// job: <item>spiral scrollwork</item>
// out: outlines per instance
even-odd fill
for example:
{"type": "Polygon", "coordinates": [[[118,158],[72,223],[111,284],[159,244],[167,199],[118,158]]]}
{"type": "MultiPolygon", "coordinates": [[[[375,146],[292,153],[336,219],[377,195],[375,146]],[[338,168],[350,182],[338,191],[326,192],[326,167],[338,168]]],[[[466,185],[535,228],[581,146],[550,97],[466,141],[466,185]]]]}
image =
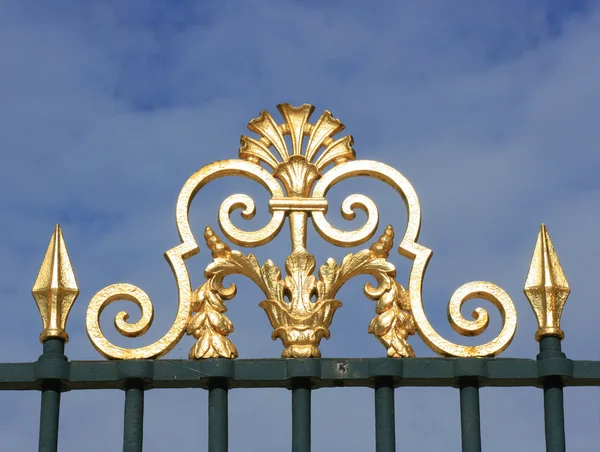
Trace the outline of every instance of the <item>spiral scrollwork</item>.
{"type": "Polygon", "coordinates": [[[255,217],[256,209],[254,200],[250,196],[243,194],[236,194],[230,196],[223,201],[219,210],[219,225],[225,236],[235,244],[246,247],[252,247],[261,246],[272,240],[279,232],[285,220],[285,214],[281,211],[274,211],[269,223],[261,229],[256,231],[245,231],[238,228],[233,224],[230,217],[233,212],[238,209],[242,209],[241,213],[242,219],[249,220],[255,217]]]}
{"type": "MultiPolygon", "coordinates": [[[[341,213],[343,218],[347,220],[353,220],[356,215],[356,210],[362,210],[366,215],[366,220],[365,224],[356,230],[348,231],[344,231],[334,227],[327,220],[323,212],[313,212],[312,216],[315,228],[321,237],[337,246],[350,247],[361,245],[370,239],[375,233],[377,229],[379,221],[379,212],[374,202],[366,196],[359,194],[354,194],[345,198],[341,206],[341,213]]],[[[314,196],[324,196],[326,192],[320,193],[321,187],[317,185],[314,196]]]]}
{"type": "MultiPolygon", "coordinates": [[[[99,291],[91,300],[86,315],[86,325],[87,333],[94,347],[107,358],[116,359],[136,359],[157,358],[167,353],[178,343],[184,333],[191,314],[192,287],[185,263],[186,259],[198,253],[199,247],[192,233],[189,218],[189,208],[195,196],[202,187],[213,180],[228,176],[241,176],[257,182],[267,189],[272,197],[283,196],[282,188],[269,172],[254,163],[241,160],[225,160],[205,166],[190,177],[181,190],[176,207],[176,218],[181,244],[166,252],[165,256],[172,269],[177,283],[179,299],[176,319],[167,333],[157,341],[147,346],[132,349],[117,346],[106,338],[100,326],[100,317],[105,308],[112,303],[119,300],[132,301],[141,311],[142,315],[139,321],[132,324],[127,322],[129,314],[123,311],[118,313],[113,321],[119,334],[129,337],[140,337],[151,327],[154,311],[153,304],[148,296],[141,288],[128,284],[114,284],[99,291]]],[[[251,198],[246,195],[235,195],[225,200],[221,207],[219,220],[226,235],[233,241],[244,241],[249,247],[267,243],[279,233],[285,218],[283,212],[274,212],[269,223],[258,231],[246,232],[234,227],[228,216],[236,208],[243,207],[242,218],[251,218],[255,211],[255,205],[251,198]]]]}
{"type": "Polygon", "coordinates": [[[491,342],[470,348],[462,346],[452,352],[456,345],[451,343],[445,344],[441,341],[431,343],[430,346],[440,353],[452,356],[492,356],[502,352],[510,343],[515,333],[517,314],[514,304],[506,292],[495,284],[483,281],[473,281],[465,284],[457,289],[452,296],[448,305],[448,316],[450,324],[455,331],[464,336],[478,336],[487,329],[489,322],[489,316],[487,310],[481,307],[475,308],[472,312],[473,320],[465,319],[461,312],[462,306],[470,299],[483,299],[492,303],[499,311],[503,320],[503,324],[500,332],[491,342]]]}
{"type": "MultiPolygon", "coordinates": [[[[491,283],[478,281],[465,284],[455,291],[448,306],[448,318],[453,329],[463,336],[477,336],[487,329],[489,318],[487,311],[480,307],[473,311],[474,320],[467,320],[462,316],[461,308],[469,299],[480,298],[489,301],[497,307],[502,318],[502,327],[500,332],[494,339],[483,345],[471,346],[455,344],[445,339],[434,329],[425,315],[422,299],[422,284],[427,264],[432,254],[431,250],[417,243],[420,227],[421,213],[417,195],[409,181],[401,174],[390,166],[374,161],[354,160],[335,167],[325,174],[315,185],[315,194],[323,197],[330,188],[342,180],[359,176],[367,176],[380,180],[394,189],[404,201],[408,216],[406,230],[398,249],[399,253],[413,261],[409,281],[408,294],[410,306],[419,335],[428,346],[438,354],[449,356],[494,356],[500,353],[510,344],[516,330],[517,320],[516,310],[512,301],[505,291],[491,283]]],[[[361,243],[362,237],[351,233],[341,234],[336,230],[323,225],[324,218],[319,218],[320,234],[337,245],[361,243]]]]}
{"type": "Polygon", "coordinates": [[[114,284],[99,291],[90,302],[86,318],[88,336],[98,351],[108,358],[119,359],[157,358],[172,349],[186,332],[198,339],[190,354],[191,358],[236,358],[238,351],[228,337],[234,326],[226,316],[225,302],[235,296],[235,286],[223,286],[223,278],[233,274],[244,275],[256,283],[267,298],[259,304],[265,311],[273,328],[273,338],[279,337],[285,346],[283,357],[320,357],[319,341],[329,337],[329,328],[334,312],[343,304],[334,297],[341,286],[358,274],[372,275],[378,283],[365,285],[365,294],[376,303],[376,317],[372,319],[368,329],[385,346],[389,357],[415,356],[407,337],[417,333],[430,348],[440,355],[468,357],[497,355],[509,345],[516,331],[517,315],[513,302],[503,290],[492,283],[477,281],[465,284],[454,292],[448,305],[448,318],[453,329],[463,336],[477,336],[487,330],[489,313],[481,306],[473,310],[473,320],[466,319],[460,310],[469,299],[480,298],[491,302],[499,311],[502,318],[502,329],[495,338],[483,345],[469,346],[452,343],[438,334],[425,315],[422,299],[423,278],[433,251],[417,243],[421,218],[419,200],[412,186],[404,176],[390,166],[370,160],[355,160],[352,137],[333,138],[345,127],[327,111],[312,125],[308,121],[315,108],[307,104],[296,108],[284,103],[278,107],[286,122],[279,125],[266,110],[247,127],[261,138],[242,137],[238,160],[224,160],[204,166],[189,178],[180,192],[176,207],[176,220],[181,243],[164,254],[177,280],[178,308],[174,323],[162,338],[147,346],[131,349],[116,346],[105,337],[100,327],[100,316],[106,307],[118,299],[132,302],[141,310],[141,319],[129,324],[129,314],[123,310],[114,317],[116,331],[127,337],[141,337],[152,325],[154,306],[143,289],[129,284],[114,284]],[[264,246],[276,237],[289,216],[292,250],[285,263],[285,274],[269,259],[260,266],[255,256],[230,249],[208,226],[204,237],[213,257],[205,272],[206,282],[196,290],[192,288],[185,260],[198,253],[199,247],[190,228],[189,209],[195,195],[209,182],[226,176],[240,176],[257,182],[269,192],[270,220],[259,230],[247,231],[234,226],[230,216],[237,210],[246,221],[256,215],[256,203],[245,193],[229,196],[220,205],[218,219],[221,231],[231,242],[244,247],[264,246]],[[359,176],[374,178],[393,188],[403,200],[407,213],[406,229],[397,250],[412,262],[407,289],[396,282],[396,269],[387,259],[393,244],[394,231],[390,225],[370,248],[346,256],[339,264],[330,258],[317,269],[315,259],[306,249],[308,216],[321,237],[334,245],[348,247],[362,245],[375,235],[379,222],[379,209],[369,197],[359,194],[349,195],[341,204],[342,218],[352,221],[360,209],[367,216],[362,226],[352,230],[337,229],[327,219],[327,192],[340,181],[359,176]]]}

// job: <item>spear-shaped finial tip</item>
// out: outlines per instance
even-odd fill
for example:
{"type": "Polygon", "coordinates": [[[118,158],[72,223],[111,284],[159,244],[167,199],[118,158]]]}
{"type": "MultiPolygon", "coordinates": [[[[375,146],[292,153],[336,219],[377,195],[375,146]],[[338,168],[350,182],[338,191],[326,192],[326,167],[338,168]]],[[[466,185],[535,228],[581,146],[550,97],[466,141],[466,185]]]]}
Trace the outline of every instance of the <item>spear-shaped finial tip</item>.
{"type": "Polygon", "coordinates": [[[524,290],[537,318],[539,328],[536,333],[536,341],[546,336],[557,336],[562,339],[565,333],[559,328],[563,309],[570,292],[570,288],[565,276],[545,225],[542,223],[538,236],[524,290]]]}
{"type": "Polygon", "coordinates": [[[65,244],[60,226],[56,225],[38,275],[33,287],[32,293],[40,312],[44,328],[40,336],[41,343],[50,338],[58,338],[68,341],[68,336],[65,330],[68,314],[79,293],[78,287],[65,244]]]}

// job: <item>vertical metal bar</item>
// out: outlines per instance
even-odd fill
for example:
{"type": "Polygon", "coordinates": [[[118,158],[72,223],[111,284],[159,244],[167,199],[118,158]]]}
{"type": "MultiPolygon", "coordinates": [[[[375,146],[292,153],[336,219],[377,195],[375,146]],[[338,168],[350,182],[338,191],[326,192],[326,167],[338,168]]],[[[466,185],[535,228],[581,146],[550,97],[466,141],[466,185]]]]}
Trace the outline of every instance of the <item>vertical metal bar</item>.
{"type": "Polygon", "coordinates": [[[459,386],[460,396],[461,422],[462,452],[481,452],[480,407],[479,390],[476,378],[465,378],[460,380],[459,386]]]}
{"type": "Polygon", "coordinates": [[[59,419],[60,401],[60,391],[46,386],[42,391],[41,406],[39,449],[40,452],[57,452],[59,419]]]}
{"type": "Polygon", "coordinates": [[[210,382],[209,391],[208,413],[209,417],[208,421],[209,425],[208,438],[208,452],[227,452],[228,448],[228,395],[227,380],[215,379],[210,382]]]}
{"type": "Polygon", "coordinates": [[[293,380],[292,387],[292,452],[310,452],[311,448],[311,388],[310,379],[304,378],[299,378],[293,380]]]}
{"type": "MultiPolygon", "coordinates": [[[[564,420],[564,409],[563,384],[560,377],[547,377],[544,381],[544,407],[546,450],[548,452],[566,452],[566,446],[564,420]]],[[[565,356],[561,350],[561,341],[559,337],[553,336],[548,336],[540,339],[540,353],[537,360],[564,358],[565,356]]]]}
{"type": "MultiPolygon", "coordinates": [[[[39,452],[57,452],[59,421],[61,390],[60,392],[60,381],[44,381],[42,388],[40,417],[39,448],[39,452]]],[[[62,360],[66,359],[64,355],[64,341],[61,339],[48,339],[43,344],[43,353],[39,360],[62,360]]]]}
{"type": "Polygon", "coordinates": [[[395,425],[394,390],[392,378],[378,378],[375,383],[375,419],[376,441],[376,452],[395,452],[395,425]]]}
{"type": "Polygon", "coordinates": [[[144,397],[143,382],[134,380],[128,381],[125,393],[124,424],[123,452],[142,452],[143,438],[144,406],[144,397]]]}
{"type": "Polygon", "coordinates": [[[546,447],[547,452],[564,452],[566,448],[564,421],[563,390],[562,383],[559,379],[551,378],[553,379],[547,379],[544,385],[544,407],[545,425],[546,447]]]}

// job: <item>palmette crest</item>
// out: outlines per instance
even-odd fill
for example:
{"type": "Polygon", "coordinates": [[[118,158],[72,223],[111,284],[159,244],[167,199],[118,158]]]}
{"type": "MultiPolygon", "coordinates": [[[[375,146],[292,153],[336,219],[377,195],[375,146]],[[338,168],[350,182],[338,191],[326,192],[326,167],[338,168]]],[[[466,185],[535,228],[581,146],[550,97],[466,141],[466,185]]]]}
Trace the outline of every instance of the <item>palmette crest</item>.
{"type": "Polygon", "coordinates": [[[286,121],[279,125],[266,109],[248,124],[248,129],[262,137],[257,140],[247,136],[241,136],[239,157],[255,163],[263,162],[274,170],[274,174],[285,186],[288,196],[307,197],[316,179],[320,177],[325,167],[332,163],[336,165],[355,159],[352,136],[347,136],[334,140],[333,136],[344,130],[345,126],[328,111],[324,112],[314,125],[307,122],[314,111],[314,106],[306,104],[295,108],[287,103],[276,106],[286,121]],[[292,147],[291,152],[285,140],[286,135],[290,136],[292,147]],[[309,137],[303,150],[304,137],[309,137]],[[278,156],[270,152],[272,147],[278,156]],[[321,147],[323,151],[319,154],[321,147]]]}

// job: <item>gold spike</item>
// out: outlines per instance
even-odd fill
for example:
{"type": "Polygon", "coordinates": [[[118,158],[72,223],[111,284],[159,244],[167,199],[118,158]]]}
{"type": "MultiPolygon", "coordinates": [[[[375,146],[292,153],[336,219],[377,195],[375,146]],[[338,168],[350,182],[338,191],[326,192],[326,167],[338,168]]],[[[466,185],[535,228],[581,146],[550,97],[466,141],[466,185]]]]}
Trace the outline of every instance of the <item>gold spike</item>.
{"type": "Polygon", "coordinates": [[[525,286],[524,291],[535,313],[539,327],[535,335],[537,341],[546,336],[557,336],[561,339],[564,338],[564,333],[560,328],[560,321],[563,309],[570,292],[570,288],[565,276],[545,225],[542,224],[538,236],[525,286]]]}
{"type": "Polygon", "coordinates": [[[40,312],[44,328],[40,336],[41,343],[50,338],[58,338],[68,341],[68,336],[65,330],[67,318],[70,310],[79,293],[78,287],[65,244],[60,226],[56,225],[38,275],[33,287],[32,293],[40,312]]]}

